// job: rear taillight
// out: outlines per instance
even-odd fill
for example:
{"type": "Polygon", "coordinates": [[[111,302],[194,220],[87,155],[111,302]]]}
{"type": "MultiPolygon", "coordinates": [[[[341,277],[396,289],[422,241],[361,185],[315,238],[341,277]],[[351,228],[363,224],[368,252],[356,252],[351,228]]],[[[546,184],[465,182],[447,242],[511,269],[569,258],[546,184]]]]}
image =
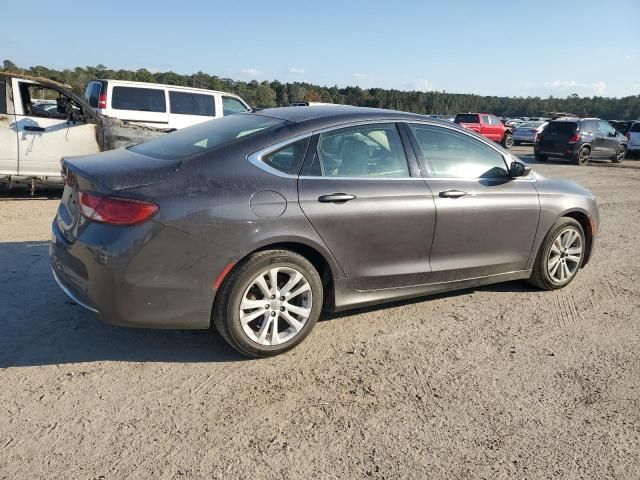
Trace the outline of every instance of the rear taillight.
{"type": "Polygon", "coordinates": [[[104,196],[83,192],[79,192],[79,202],[82,214],[87,218],[95,222],[116,225],[135,225],[145,222],[155,215],[159,209],[157,205],[153,203],[130,199],[108,196],[104,196]]]}
{"type": "Polygon", "coordinates": [[[105,94],[101,94],[99,97],[98,108],[105,109],[107,108],[107,95],[105,94]]]}
{"type": "Polygon", "coordinates": [[[579,134],[575,134],[569,138],[568,142],[569,144],[573,144],[577,143],[581,140],[581,136],[579,134]]]}

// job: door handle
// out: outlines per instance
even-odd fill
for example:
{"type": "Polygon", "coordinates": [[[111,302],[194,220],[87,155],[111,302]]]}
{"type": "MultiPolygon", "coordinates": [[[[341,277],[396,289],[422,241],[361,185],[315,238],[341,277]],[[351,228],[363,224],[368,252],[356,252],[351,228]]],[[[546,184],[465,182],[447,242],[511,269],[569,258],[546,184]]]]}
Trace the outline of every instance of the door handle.
{"type": "Polygon", "coordinates": [[[463,191],[457,190],[446,190],[448,191],[443,191],[439,192],[439,196],[442,198],[459,198],[467,195],[467,193],[463,191]]]}
{"type": "Polygon", "coordinates": [[[324,195],[318,197],[318,201],[324,203],[343,203],[352,200],[356,198],[355,196],[343,193],[332,193],[334,194],[324,195]]]}
{"type": "Polygon", "coordinates": [[[24,126],[24,130],[26,131],[37,132],[44,132],[45,130],[45,128],[37,126],[24,126]]]}

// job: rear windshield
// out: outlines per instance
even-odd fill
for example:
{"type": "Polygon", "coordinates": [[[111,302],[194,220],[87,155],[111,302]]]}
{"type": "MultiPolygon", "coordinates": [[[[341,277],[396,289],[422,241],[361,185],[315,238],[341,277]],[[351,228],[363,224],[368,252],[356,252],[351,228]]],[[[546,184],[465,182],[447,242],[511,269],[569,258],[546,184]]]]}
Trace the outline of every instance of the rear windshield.
{"type": "Polygon", "coordinates": [[[282,126],[287,122],[283,120],[251,114],[240,114],[212,120],[179,130],[156,138],[144,143],[130,147],[131,151],[154,158],[169,160],[179,160],[208,151],[237,139],[251,136],[264,131],[282,126]]]}
{"type": "Polygon", "coordinates": [[[555,133],[566,134],[571,135],[575,132],[577,128],[577,124],[572,122],[551,122],[545,127],[544,134],[555,133]]]}
{"type": "Polygon", "coordinates": [[[527,121],[529,122],[525,122],[519,125],[518,128],[536,128],[542,125],[545,122],[539,121],[527,121]]]}
{"type": "Polygon", "coordinates": [[[477,114],[458,114],[453,122],[458,123],[479,123],[479,119],[477,114]]]}
{"type": "Polygon", "coordinates": [[[118,86],[113,88],[111,106],[115,109],[139,111],[152,112],[166,112],[165,90],[147,88],[125,87],[118,86]]]}
{"type": "Polygon", "coordinates": [[[640,122],[635,122],[631,127],[629,131],[635,133],[640,132],[640,122]]]}

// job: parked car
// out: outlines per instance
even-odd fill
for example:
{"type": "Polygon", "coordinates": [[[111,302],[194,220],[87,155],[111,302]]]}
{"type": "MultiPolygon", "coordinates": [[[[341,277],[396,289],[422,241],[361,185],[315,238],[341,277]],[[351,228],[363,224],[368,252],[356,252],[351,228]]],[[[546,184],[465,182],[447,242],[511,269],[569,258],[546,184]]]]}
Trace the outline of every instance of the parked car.
{"type": "Polygon", "coordinates": [[[617,120],[609,120],[608,123],[612,126],[619,132],[623,135],[626,135],[634,121],[632,120],[623,121],[617,120]]]}
{"type": "Polygon", "coordinates": [[[508,280],[525,279],[546,290],[565,287],[588,261],[600,221],[594,195],[573,182],[544,178],[490,140],[455,125],[416,114],[355,107],[318,106],[271,109],[231,116],[192,126],[130,148],[63,160],[67,181],[52,229],[51,263],[56,281],[72,299],[111,323],[142,327],[177,328],[208,328],[211,322],[231,345],[246,356],[272,356],[294,347],[308,335],[323,309],[335,311],[508,280]]]}
{"type": "Polygon", "coordinates": [[[535,158],[540,161],[545,161],[550,157],[557,157],[570,158],[575,164],[586,165],[590,159],[610,159],[615,163],[621,163],[625,156],[628,144],[627,138],[618,132],[606,121],[594,118],[581,119],[577,118],[566,118],[552,121],[547,125],[542,133],[538,135],[534,148],[535,158]]]}
{"type": "Polygon", "coordinates": [[[167,130],[132,125],[95,113],[89,105],[71,91],[71,87],[46,79],[0,72],[0,184],[28,183],[34,191],[36,183],[62,184],[61,160],[62,156],[84,155],[131,145],[164,134],[167,130]],[[44,98],[56,100],[37,100],[44,98]]]}
{"type": "Polygon", "coordinates": [[[496,116],[484,113],[461,113],[456,115],[454,122],[465,128],[472,130],[489,139],[501,144],[505,148],[510,148],[513,144],[512,133],[512,129],[504,125],[496,116]]]}
{"type": "Polygon", "coordinates": [[[100,114],[130,122],[134,122],[149,126],[174,129],[179,129],[218,117],[249,111],[250,107],[239,97],[230,93],[196,88],[128,81],[103,79],[89,82],[85,92],[85,100],[100,114]]]}
{"type": "Polygon", "coordinates": [[[513,130],[513,140],[515,145],[519,145],[525,142],[530,143],[535,143],[536,138],[539,133],[541,133],[548,123],[544,121],[528,121],[521,124],[513,130]]]}
{"type": "Polygon", "coordinates": [[[628,139],[628,150],[629,154],[636,154],[640,153],[640,121],[635,121],[630,127],[626,134],[626,138],[628,139]]]}

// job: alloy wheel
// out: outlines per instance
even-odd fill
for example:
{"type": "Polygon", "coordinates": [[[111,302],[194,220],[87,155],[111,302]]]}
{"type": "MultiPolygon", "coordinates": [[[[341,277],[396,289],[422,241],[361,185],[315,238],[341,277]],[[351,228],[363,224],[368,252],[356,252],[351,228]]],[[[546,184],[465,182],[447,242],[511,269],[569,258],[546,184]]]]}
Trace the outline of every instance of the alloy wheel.
{"type": "Polygon", "coordinates": [[[300,271],[290,267],[273,267],[261,272],[258,276],[254,278],[245,291],[240,304],[240,320],[243,331],[252,341],[262,345],[272,346],[284,343],[295,337],[303,328],[311,314],[313,298],[310,283],[300,271]]]}
{"type": "Polygon", "coordinates": [[[582,237],[578,231],[573,227],[569,227],[560,231],[552,243],[547,259],[547,268],[549,276],[554,283],[559,284],[563,284],[568,282],[575,274],[579,268],[583,253],[582,237]]]}

